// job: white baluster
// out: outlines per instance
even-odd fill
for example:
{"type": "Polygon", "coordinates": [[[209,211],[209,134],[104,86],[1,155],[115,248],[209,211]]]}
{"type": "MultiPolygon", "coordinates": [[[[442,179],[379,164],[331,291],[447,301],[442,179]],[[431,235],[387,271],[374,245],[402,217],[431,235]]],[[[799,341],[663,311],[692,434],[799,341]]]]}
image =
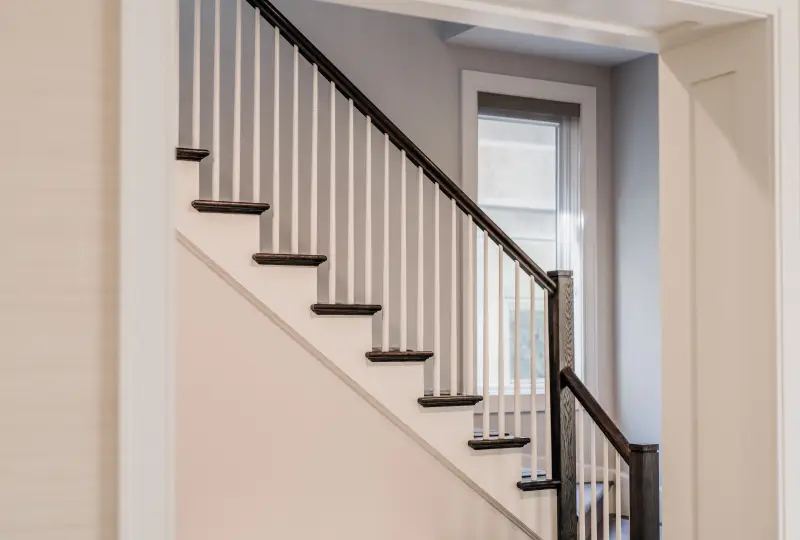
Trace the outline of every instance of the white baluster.
{"type": "Polygon", "coordinates": [[[200,69],[201,65],[200,58],[201,36],[201,6],[202,0],[194,0],[194,6],[193,49],[193,72],[192,95],[192,148],[199,148],[200,142],[200,69]]]}
{"type": "Polygon", "coordinates": [[[434,207],[434,226],[433,230],[434,242],[434,345],[433,349],[434,355],[434,381],[433,396],[441,396],[441,375],[443,363],[441,356],[441,307],[440,303],[441,297],[440,284],[440,190],[437,184],[435,188],[434,207]]]}
{"type": "Polygon", "coordinates": [[[260,9],[256,8],[255,12],[254,35],[254,106],[253,135],[253,202],[260,202],[261,196],[261,44],[261,33],[260,26],[261,20],[260,9]]]}
{"type": "Polygon", "coordinates": [[[467,266],[465,307],[464,334],[464,366],[465,370],[463,391],[465,395],[473,395],[476,391],[474,381],[475,343],[475,286],[475,265],[474,244],[476,231],[471,217],[466,213],[467,225],[466,229],[467,239],[467,266]]]}
{"type": "Polygon", "coordinates": [[[424,278],[423,274],[424,242],[423,230],[424,220],[424,173],[422,168],[418,168],[418,219],[417,252],[417,312],[416,347],[419,352],[424,350],[424,278]]]}
{"type": "Polygon", "coordinates": [[[310,196],[311,200],[310,217],[310,254],[318,254],[318,156],[319,152],[318,148],[319,130],[318,122],[319,110],[319,100],[318,67],[315,63],[313,69],[312,98],[312,123],[311,146],[311,181],[310,196]]]}
{"type": "Polygon", "coordinates": [[[365,183],[365,303],[369,305],[372,301],[372,122],[370,117],[366,117],[366,123],[365,144],[366,160],[365,183]]]}
{"type": "Polygon", "coordinates": [[[220,200],[220,81],[220,0],[215,0],[215,5],[214,20],[215,24],[214,35],[214,81],[213,98],[212,155],[212,200],[220,200]]]}
{"type": "Polygon", "coordinates": [[[482,362],[483,380],[483,439],[489,439],[490,431],[490,345],[489,340],[490,336],[489,281],[489,249],[490,245],[488,231],[483,231],[484,246],[483,253],[484,257],[483,278],[483,354],[482,362]]]}
{"type": "Polygon", "coordinates": [[[545,466],[547,478],[552,478],[552,455],[551,432],[551,417],[550,394],[550,374],[549,319],[549,295],[547,291],[543,291],[543,301],[544,305],[543,314],[543,327],[544,325],[543,347],[545,371],[545,382],[544,386],[545,390],[545,466]]]}
{"type": "Polygon", "coordinates": [[[276,26],[274,36],[274,55],[273,78],[273,147],[272,196],[272,249],[274,253],[280,253],[280,211],[281,207],[280,196],[280,75],[280,31],[276,26]]]}
{"type": "MultiPolygon", "coordinates": [[[[584,415],[582,407],[576,403],[576,418],[578,457],[577,463],[578,491],[578,510],[579,532],[579,538],[582,540],[586,538],[585,493],[585,480],[584,465],[585,461],[584,442],[584,415]]],[[[548,293],[545,292],[545,298],[548,293]]]]}
{"type": "Polygon", "coordinates": [[[597,471],[596,426],[591,420],[589,424],[590,430],[590,440],[591,494],[591,540],[597,540],[598,531],[597,526],[597,471]]]}
{"type": "Polygon", "coordinates": [[[232,201],[241,201],[241,95],[242,47],[242,12],[241,0],[236,0],[235,43],[234,70],[234,107],[233,130],[233,159],[232,182],[232,201]]]}
{"type": "Polygon", "coordinates": [[[383,275],[382,294],[382,351],[389,351],[390,341],[390,279],[389,266],[390,262],[389,251],[389,219],[390,215],[389,200],[389,164],[390,160],[389,151],[389,136],[385,133],[384,140],[384,189],[383,212],[383,266],[382,271],[383,275]]]}
{"type": "Polygon", "coordinates": [[[504,279],[503,270],[503,265],[504,251],[502,245],[498,245],[498,437],[502,439],[505,435],[505,376],[504,369],[505,365],[504,358],[504,313],[503,283],[504,279]]]}
{"type": "Polygon", "coordinates": [[[348,243],[347,278],[347,304],[355,304],[355,251],[354,247],[355,243],[354,214],[354,149],[354,102],[350,98],[348,110],[348,203],[347,226],[348,243]]]}
{"type": "Polygon", "coordinates": [[[536,351],[535,328],[535,291],[536,287],[534,278],[530,276],[530,310],[529,321],[530,325],[529,344],[530,356],[531,408],[530,418],[531,426],[531,456],[532,478],[533,480],[538,472],[538,438],[537,415],[538,417],[536,402],[537,395],[536,388],[536,351]]]}
{"type": "Polygon", "coordinates": [[[616,483],[615,488],[615,508],[616,540],[622,540],[622,476],[621,457],[619,453],[615,452],[615,477],[616,483]]]}
{"type": "Polygon", "coordinates": [[[519,262],[515,260],[515,298],[514,302],[515,312],[514,341],[514,436],[518,437],[522,436],[521,398],[520,375],[520,309],[521,291],[520,286],[521,272],[519,262]]]}
{"type": "Polygon", "coordinates": [[[329,229],[329,251],[328,258],[329,272],[328,276],[329,282],[329,303],[336,303],[336,108],[335,104],[336,92],[335,82],[331,81],[330,96],[330,187],[329,214],[330,218],[329,229]]]}
{"type": "Polygon", "coordinates": [[[291,199],[291,249],[294,254],[299,253],[299,49],[296,44],[294,48],[293,69],[293,86],[292,109],[292,176],[291,199]]]}
{"type": "Polygon", "coordinates": [[[458,373],[459,369],[458,354],[458,318],[457,295],[457,286],[458,282],[457,275],[457,215],[458,209],[455,199],[451,199],[451,275],[450,279],[451,283],[451,301],[450,318],[451,324],[450,359],[450,396],[458,395],[458,373]]]}
{"type": "Polygon", "coordinates": [[[400,211],[401,215],[400,222],[400,326],[400,351],[408,351],[408,306],[407,283],[407,160],[405,151],[401,151],[401,182],[400,211]]]}
{"type": "Polygon", "coordinates": [[[604,469],[603,480],[603,497],[604,501],[603,510],[603,534],[602,539],[607,540],[610,538],[610,503],[611,499],[610,488],[609,449],[609,443],[607,439],[603,438],[603,465],[604,469]]]}

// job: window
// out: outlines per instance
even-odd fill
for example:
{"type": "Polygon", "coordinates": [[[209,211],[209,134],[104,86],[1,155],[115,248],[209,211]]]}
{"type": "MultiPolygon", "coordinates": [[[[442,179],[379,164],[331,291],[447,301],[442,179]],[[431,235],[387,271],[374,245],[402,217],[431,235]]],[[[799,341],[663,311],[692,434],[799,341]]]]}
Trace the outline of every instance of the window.
{"type": "MultiPolygon", "coordinates": [[[[579,107],[531,99],[508,98],[489,94],[491,100],[478,95],[478,120],[477,203],[543,270],[564,269],[573,270],[575,281],[575,336],[582,335],[583,322],[582,279],[582,239],[583,215],[580,207],[579,140],[579,107]]],[[[496,396],[500,391],[498,358],[502,339],[504,394],[514,394],[515,307],[515,265],[506,255],[500,268],[498,247],[490,241],[488,275],[484,275],[484,241],[482,232],[477,233],[477,364],[476,381],[479,389],[483,386],[484,314],[484,283],[489,286],[488,325],[490,393],[496,396]],[[498,322],[502,305],[503,325],[498,322]],[[502,270],[502,291],[498,288],[502,270]]],[[[545,302],[543,290],[537,286],[532,307],[529,277],[522,271],[520,289],[520,385],[523,393],[530,394],[534,384],[538,393],[543,393],[545,372],[544,341],[545,302]],[[531,314],[534,318],[534,340],[531,342],[531,314]],[[535,360],[533,378],[531,372],[532,348],[535,360]]],[[[582,340],[576,338],[576,367],[581,364],[583,353],[582,340]]]]}

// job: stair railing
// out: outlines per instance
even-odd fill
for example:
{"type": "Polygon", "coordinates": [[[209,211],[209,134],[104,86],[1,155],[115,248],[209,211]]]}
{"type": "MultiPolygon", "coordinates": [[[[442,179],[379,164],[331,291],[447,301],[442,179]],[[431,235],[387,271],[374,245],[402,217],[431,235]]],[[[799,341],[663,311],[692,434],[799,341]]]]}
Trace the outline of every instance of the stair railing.
{"type": "Polygon", "coordinates": [[[191,35],[182,35],[182,59],[191,58],[191,77],[182,81],[182,95],[192,103],[191,115],[182,115],[182,132],[192,148],[211,147],[211,158],[201,165],[201,191],[213,201],[267,203],[272,207],[264,220],[271,253],[327,256],[327,278],[319,285],[327,302],[319,309],[336,314],[338,307],[357,306],[382,313],[371,360],[401,360],[423,352],[433,356],[422,393],[422,404],[448,404],[447,398],[484,401],[479,440],[521,446],[533,439],[528,460],[534,482],[541,467],[547,478],[558,480],[557,459],[550,450],[556,437],[561,402],[550,390],[559,382],[550,369],[549,334],[559,335],[559,320],[535,315],[534,305],[560,303],[558,284],[325,56],[267,0],[193,0],[191,35]],[[536,410],[535,374],[545,367],[545,416],[521,413],[523,400],[536,410]],[[508,311],[509,299],[503,279],[514,281],[513,311],[508,311]],[[531,372],[531,390],[521,387],[523,371],[531,372]],[[508,407],[504,398],[513,384],[513,403],[508,407]],[[528,327],[523,328],[521,312],[529,308],[528,327]],[[477,329],[478,307],[482,308],[483,328],[477,329]],[[506,426],[506,412],[513,412],[513,425],[506,426]],[[522,359],[523,346],[532,352],[522,359]],[[513,334],[510,347],[503,337],[513,334]],[[486,273],[479,284],[479,267],[486,273]],[[531,343],[521,343],[524,332],[531,343]]]}
{"type": "Polygon", "coordinates": [[[579,511],[577,536],[571,537],[584,539],[611,538],[610,529],[616,531],[614,537],[620,540],[623,527],[623,517],[630,525],[629,539],[634,540],[656,540],[660,539],[659,478],[659,446],[655,444],[631,444],[571,368],[561,370],[560,378],[563,389],[575,396],[579,404],[575,420],[577,443],[576,473],[579,499],[578,507],[582,509],[587,506],[584,499],[585,485],[589,485],[590,502],[591,506],[589,512],[579,511]],[[602,454],[598,453],[598,433],[601,438],[602,454]],[[602,455],[602,467],[598,467],[597,459],[602,455]],[[602,489],[602,497],[598,497],[598,487],[602,489]],[[613,505],[610,496],[612,490],[614,494],[613,505]],[[589,470],[587,479],[587,452],[589,470]],[[613,452],[611,464],[609,452],[613,452]]]}
{"type": "MultiPolygon", "coordinates": [[[[267,0],[195,0],[181,39],[182,74],[181,94],[192,106],[181,114],[181,139],[192,141],[178,152],[187,159],[202,159],[211,147],[210,158],[201,164],[201,191],[209,200],[237,204],[270,203],[263,224],[272,254],[326,256],[327,272],[320,288],[328,303],[316,305],[320,314],[382,312],[370,360],[397,361],[433,358],[419,404],[427,406],[483,402],[481,428],[470,444],[477,449],[502,445],[530,448],[524,460],[530,466],[531,478],[518,484],[524,490],[540,489],[545,484],[559,488],[559,539],[575,540],[577,532],[575,389],[568,375],[574,367],[573,284],[570,272],[545,272],[490,217],[267,0]],[[544,368],[544,419],[536,413],[536,367],[544,368]],[[531,414],[523,415],[522,370],[529,370],[531,414]],[[222,23],[222,9],[233,14],[233,29],[222,23]],[[505,402],[507,384],[513,387],[513,403],[508,411],[505,402]],[[505,279],[513,279],[513,295],[506,296],[505,279]],[[522,327],[522,311],[529,307],[528,327],[522,327]],[[535,305],[544,305],[544,315],[537,321],[535,305]],[[506,426],[506,414],[513,411],[513,426],[506,426]],[[479,307],[484,324],[478,329],[479,307]]],[[[633,466],[633,446],[620,455],[633,466]]],[[[576,393],[588,412],[587,397],[576,393]]]]}

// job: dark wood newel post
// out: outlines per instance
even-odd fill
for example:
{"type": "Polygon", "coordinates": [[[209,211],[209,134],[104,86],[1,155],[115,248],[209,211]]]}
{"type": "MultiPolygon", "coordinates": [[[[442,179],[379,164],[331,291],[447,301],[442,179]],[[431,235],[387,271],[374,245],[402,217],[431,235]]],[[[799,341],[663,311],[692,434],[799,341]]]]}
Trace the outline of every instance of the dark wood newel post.
{"type": "Polygon", "coordinates": [[[571,392],[562,388],[560,373],[563,368],[574,368],[573,280],[571,271],[554,271],[547,274],[557,284],[556,289],[549,297],[549,344],[550,348],[549,369],[549,387],[551,410],[551,423],[552,467],[554,479],[562,482],[558,491],[557,513],[558,540],[577,540],[578,532],[576,478],[575,398],[571,392]]]}
{"type": "Polygon", "coordinates": [[[660,536],[659,481],[659,448],[658,444],[644,445],[631,444],[630,466],[630,514],[631,540],[659,540],[660,536]]]}

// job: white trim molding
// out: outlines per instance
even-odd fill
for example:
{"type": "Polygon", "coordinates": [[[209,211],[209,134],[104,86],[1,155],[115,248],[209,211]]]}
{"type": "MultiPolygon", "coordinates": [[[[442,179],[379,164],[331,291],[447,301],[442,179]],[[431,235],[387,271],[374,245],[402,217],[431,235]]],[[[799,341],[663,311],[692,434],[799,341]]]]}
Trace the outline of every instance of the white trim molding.
{"type": "Polygon", "coordinates": [[[119,407],[118,418],[119,448],[118,527],[120,540],[174,540],[174,408],[173,255],[175,240],[172,197],[178,124],[178,2],[174,0],[121,0],[120,115],[120,292],[119,407]]]}
{"type": "Polygon", "coordinates": [[[800,508],[800,395],[796,390],[800,385],[800,308],[800,152],[800,100],[800,16],[797,0],[781,0],[771,6],[765,1],[764,9],[772,8],[766,14],[772,18],[773,40],[774,111],[776,226],[776,266],[777,350],[778,470],[779,540],[792,540],[800,538],[800,514],[788,510],[800,508]]]}
{"type": "Polygon", "coordinates": [[[477,201],[478,171],[477,151],[478,137],[478,92],[484,92],[580,104],[581,108],[580,131],[580,147],[581,204],[584,214],[584,284],[584,355],[588,365],[577,366],[587,379],[589,387],[597,394],[598,337],[597,322],[597,231],[598,227],[597,204],[597,108],[595,87],[566,83],[463,70],[461,80],[462,189],[473,199],[477,201]]]}
{"type": "Polygon", "coordinates": [[[800,394],[796,390],[800,385],[800,302],[800,187],[800,76],[800,7],[797,0],[680,0],[680,3],[769,18],[772,30],[773,115],[776,254],[776,351],[777,377],[778,479],[778,540],[800,540],[800,514],[788,510],[800,508],[800,394]]]}

